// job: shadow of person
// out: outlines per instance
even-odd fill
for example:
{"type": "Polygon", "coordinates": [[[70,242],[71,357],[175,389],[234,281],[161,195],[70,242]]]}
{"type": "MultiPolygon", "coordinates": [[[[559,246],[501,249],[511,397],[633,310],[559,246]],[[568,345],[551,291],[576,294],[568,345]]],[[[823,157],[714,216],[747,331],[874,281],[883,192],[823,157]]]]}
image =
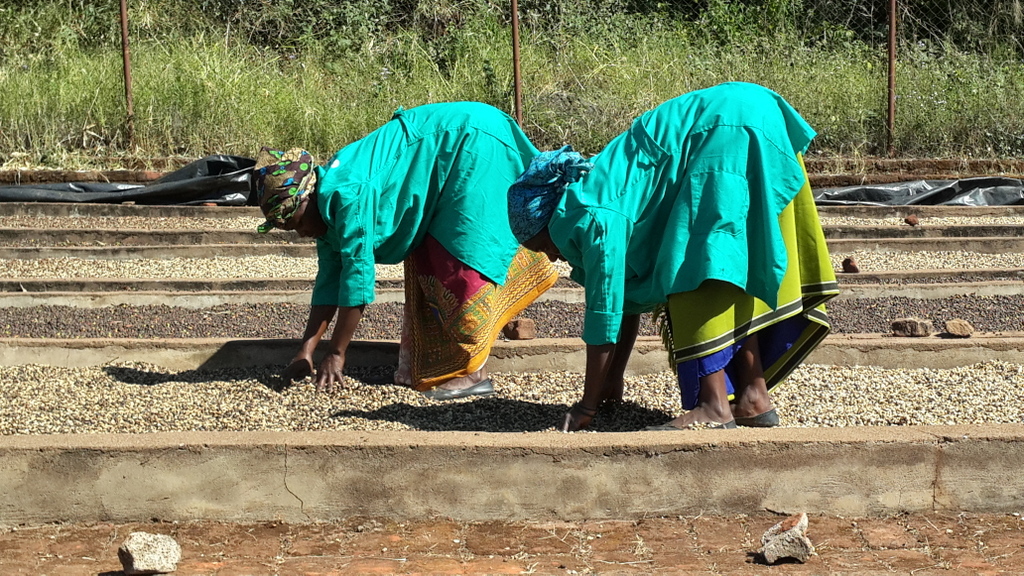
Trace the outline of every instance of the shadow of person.
{"type": "Polygon", "coordinates": [[[281,370],[270,367],[240,368],[231,368],[212,370],[199,369],[176,372],[155,369],[151,370],[125,366],[106,366],[102,369],[108,376],[122,383],[144,386],[151,386],[174,382],[193,384],[199,384],[214,381],[225,381],[229,382],[254,380],[274,391],[279,391],[283,388],[280,375],[281,370]]]}
{"type": "MultiPolygon", "coordinates": [[[[549,404],[496,397],[487,397],[465,402],[439,402],[417,407],[403,402],[388,405],[372,410],[342,410],[331,414],[330,418],[354,418],[375,421],[383,421],[403,424],[415,430],[430,431],[526,432],[552,430],[560,425],[569,407],[564,404],[549,404]]],[[[590,430],[596,432],[619,432],[636,431],[652,422],[661,422],[672,417],[665,412],[651,409],[626,401],[617,407],[614,415],[601,414],[593,421],[590,430]]]]}

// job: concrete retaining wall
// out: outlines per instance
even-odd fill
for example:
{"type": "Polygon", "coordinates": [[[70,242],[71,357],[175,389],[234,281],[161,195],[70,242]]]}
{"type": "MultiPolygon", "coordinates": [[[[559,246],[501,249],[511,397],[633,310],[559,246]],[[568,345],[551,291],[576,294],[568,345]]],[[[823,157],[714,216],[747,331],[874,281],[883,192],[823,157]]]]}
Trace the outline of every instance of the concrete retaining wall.
{"type": "Polygon", "coordinates": [[[323,521],[358,515],[414,519],[442,516],[461,520],[628,519],[646,516],[810,511],[832,515],[883,516],[906,511],[961,510],[979,512],[1019,512],[1024,506],[1024,426],[1000,426],[698,431],[618,434],[364,433],[167,433],[144,435],[24,436],[0,438],[0,525],[71,521],[219,520],[232,521],[323,521]]]}

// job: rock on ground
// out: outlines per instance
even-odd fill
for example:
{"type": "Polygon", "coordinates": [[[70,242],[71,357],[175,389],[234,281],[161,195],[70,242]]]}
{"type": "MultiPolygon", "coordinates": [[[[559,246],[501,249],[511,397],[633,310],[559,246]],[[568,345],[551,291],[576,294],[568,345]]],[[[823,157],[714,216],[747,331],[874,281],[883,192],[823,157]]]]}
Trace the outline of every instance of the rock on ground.
{"type": "Polygon", "coordinates": [[[118,550],[118,556],[126,576],[148,575],[174,572],[181,557],[181,548],[172,537],[160,534],[152,534],[144,532],[131,532],[118,550]]]}
{"type": "Polygon", "coordinates": [[[964,338],[970,337],[974,332],[974,328],[968,321],[961,319],[951,319],[945,323],[945,330],[948,334],[959,337],[964,338]]]}
{"type": "Polygon", "coordinates": [[[804,563],[815,551],[813,545],[805,533],[808,523],[807,513],[801,513],[789,517],[768,529],[762,537],[762,554],[767,564],[773,564],[784,558],[792,558],[804,563]]]}
{"type": "Polygon", "coordinates": [[[931,321],[918,318],[902,318],[892,321],[892,329],[893,335],[903,337],[925,337],[930,336],[933,330],[931,321]]]}

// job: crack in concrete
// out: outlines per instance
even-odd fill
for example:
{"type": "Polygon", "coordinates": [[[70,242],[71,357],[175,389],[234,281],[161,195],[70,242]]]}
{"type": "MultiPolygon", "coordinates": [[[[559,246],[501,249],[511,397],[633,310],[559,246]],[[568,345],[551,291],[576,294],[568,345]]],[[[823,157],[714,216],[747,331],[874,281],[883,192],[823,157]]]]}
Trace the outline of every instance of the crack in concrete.
{"type": "Polygon", "coordinates": [[[293,496],[300,504],[300,513],[304,515],[308,519],[313,519],[304,510],[305,505],[304,500],[293,491],[288,484],[288,447],[284,446],[284,465],[283,484],[287,492],[293,496]]]}

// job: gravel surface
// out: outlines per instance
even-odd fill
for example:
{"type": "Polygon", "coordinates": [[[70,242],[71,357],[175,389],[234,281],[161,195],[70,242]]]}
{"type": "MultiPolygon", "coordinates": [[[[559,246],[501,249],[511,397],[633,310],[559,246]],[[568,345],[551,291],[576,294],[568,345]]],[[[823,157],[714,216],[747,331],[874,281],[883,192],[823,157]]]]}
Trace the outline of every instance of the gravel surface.
{"type": "MultiPolygon", "coordinates": [[[[318,268],[316,257],[261,256],[238,257],[131,259],[105,260],[67,257],[30,259],[0,259],[0,267],[8,278],[48,278],[71,279],[94,278],[157,279],[202,279],[299,278],[315,278],[318,268]]],[[[381,279],[404,278],[404,264],[387,265],[380,264],[376,266],[376,278],[381,279]]],[[[554,266],[562,276],[568,276],[570,269],[565,262],[555,262],[554,266]]]]}
{"type": "MultiPolygon", "coordinates": [[[[317,271],[316,257],[258,256],[238,257],[97,260],[78,258],[0,259],[0,267],[8,278],[151,278],[172,279],[283,278],[314,278],[317,271]]],[[[1024,268],[1024,253],[988,254],[959,251],[884,252],[854,251],[830,256],[835,270],[840,270],[843,259],[851,255],[856,259],[862,272],[903,271],[945,269],[960,271],[983,268],[1024,268]]],[[[402,264],[377,266],[377,278],[402,278],[402,264]]],[[[569,268],[565,262],[558,262],[555,266],[563,276],[568,276],[569,268]]]]}
{"type": "MultiPolygon", "coordinates": [[[[67,229],[78,228],[105,229],[136,229],[169,230],[192,229],[252,230],[264,220],[256,216],[214,217],[90,216],[68,216],[64,217],[42,216],[11,216],[3,220],[2,227],[67,229]]],[[[990,225],[1003,225],[1024,224],[1024,216],[1017,215],[997,216],[980,216],[936,217],[919,216],[919,226],[990,225]]],[[[822,226],[906,226],[902,217],[888,217],[878,218],[839,216],[820,216],[822,226]]]]}
{"type": "MultiPolygon", "coordinates": [[[[988,225],[1019,225],[1024,224],[1024,216],[970,216],[948,217],[930,217],[918,216],[918,226],[942,226],[975,225],[979,226],[988,225]]],[[[903,217],[887,217],[881,218],[820,216],[822,226],[907,226],[903,217]]]]}
{"type": "Polygon", "coordinates": [[[1003,271],[995,270],[983,274],[976,271],[966,270],[961,271],[953,270],[941,271],[944,273],[932,276],[918,277],[899,276],[886,278],[874,278],[870,276],[858,274],[844,274],[839,277],[840,286],[851,285],[896,285],[919,284],[938,284],[1005,281],[1013,281],[1020,282],[1024,276],[1024,271],[1017,269],[1004,269],[1003,271]]]}
{"type": "MultiPolygon", "coordinates": [[[[184,430],[203,431],[306,430],[457,430],[499,432],[552,431],[570,404],[580,398],[583,376],[572,372],[494,373],[495,396],[437,403],[408,388],[366,382],[388,376],[385,370],[354,372],[346,388],[330,393],[317,391],[309,382],[283,387],[272,369],[237,369],[171,373],[151,365],[130,363],[79,369],[30,366],[0,368],[0,378],[4,383],[4,400],[0,405],[0,435],[104,432],[137,433],[184,430]]],[[[1024,397],[1019,392],[1024,380],[1024,365],[990,362],[950,370],[853,368],[812,365],[801,366],[773,395],[784,427],[821,426],[1018,423],[1024,418],[1024,397]]],[[[625,403],[596,417],[592,431],[630,431],[665,422],[681,411],[674,372],[627,378],[625,403]]]]}
{"type": "Polygon", "coordinates": [[[266,220],[258,217],[236,217],[228,218],[194,217],[102,216],[51,217],[42,216],[14,216],[3,219],[2,227],[17,228],[78,229],[143,230],[254,230],[266,220]]]}
{"type": "MultiPolygon", "coordinates": [[[[308,305],[289,303],[224,304],[208,308],[193,309],[164,306],[133,306],[121,305],[103,308],[82,308],[62,306],[45,306],[29,308],[0,307],[0,337],[55,338],[298,338],[303,331],[308,312],[308,305]]],[[[834,333],[888,333],[893,319],[912,316],[931,320],[936,330],[941,331],[946,321],[956,318],[967,320],[979,332],[1024,331],[1024,295],[986,297],[960,296],[938,299],[914,299],[901,297],[834,300],[827,305],[834,333]]],[[[579,337],[582,329],[584,304],[546,301],[533,303],[521,316],[535,320],[539,338],[579,337]]],[[[398,303],[379,303],[368,306],[355,336],[359,339],[398,340],[403,306],[398,303]]],[[[644,314],[641,324],[641,335],[657,335],[650,317],[644,314]]]]}
{"type": "Polygon", "coordinates": [[[988,254],[964,251],[902,251],[880,252],[861,250],[830,255],[834,270],[842,270],[842,260],[852,256],[857,262],[861,272],[936,270],[940,269],[957,270],[965,270],[985,268],[1024,268],[1024,253],[988,254]]]}

